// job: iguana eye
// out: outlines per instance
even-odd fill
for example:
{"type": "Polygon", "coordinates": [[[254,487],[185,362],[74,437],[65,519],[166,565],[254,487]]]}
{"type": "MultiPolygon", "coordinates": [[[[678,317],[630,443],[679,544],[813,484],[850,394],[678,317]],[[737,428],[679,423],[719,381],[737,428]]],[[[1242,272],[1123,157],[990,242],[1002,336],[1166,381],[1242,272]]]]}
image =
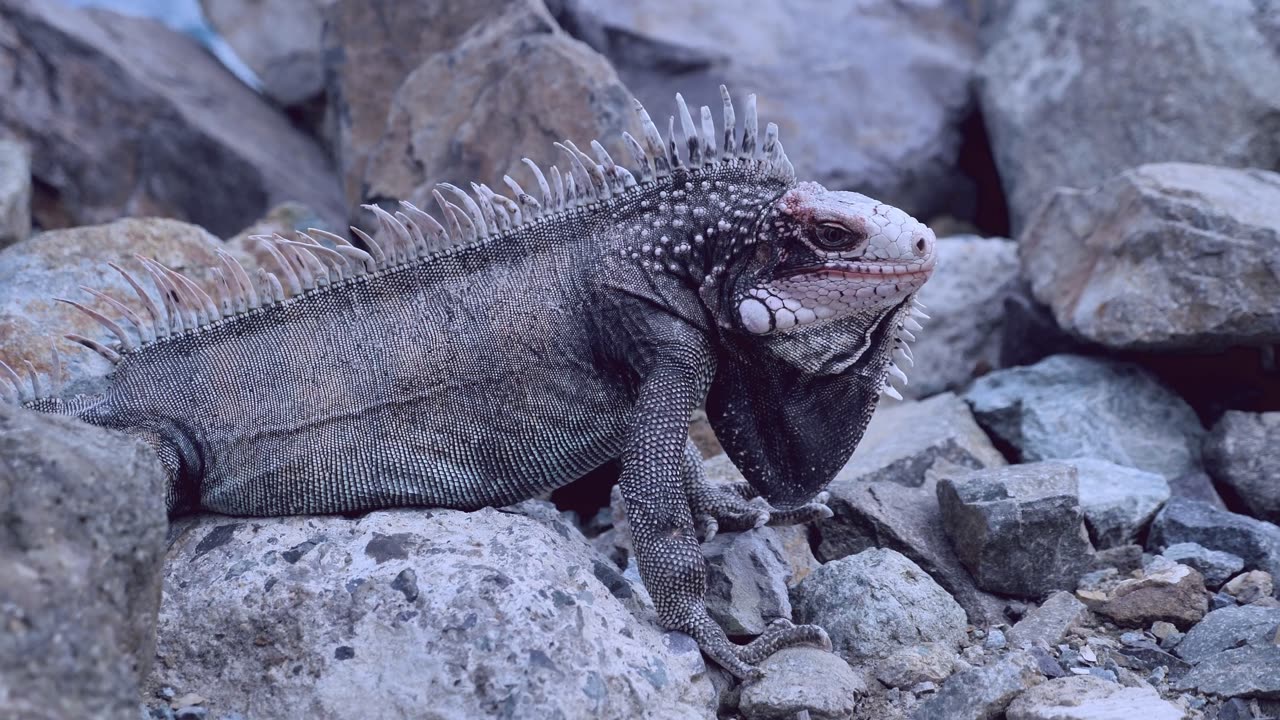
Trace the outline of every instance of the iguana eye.
{"type": "Polygon", "coordinates": [[[856,248],[863,238],[851,232],[845,226],[825,224],[818,227],[815,244],[822,250],[835,252],[852,250],[856,248]]]}

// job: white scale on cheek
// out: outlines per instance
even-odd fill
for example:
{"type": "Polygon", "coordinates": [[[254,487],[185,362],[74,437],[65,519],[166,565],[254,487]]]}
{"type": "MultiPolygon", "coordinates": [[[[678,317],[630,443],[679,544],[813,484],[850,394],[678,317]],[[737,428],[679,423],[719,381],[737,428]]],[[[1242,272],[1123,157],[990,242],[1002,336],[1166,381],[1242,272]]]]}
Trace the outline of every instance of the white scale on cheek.
{"type": "Polygon", "coordinates": [[[749,298],[739,302],[740,318],[744,327],[750,332],[756,334],[767,333],[771,328],[772,320],[769,310],[758,300],[749,298]]]}

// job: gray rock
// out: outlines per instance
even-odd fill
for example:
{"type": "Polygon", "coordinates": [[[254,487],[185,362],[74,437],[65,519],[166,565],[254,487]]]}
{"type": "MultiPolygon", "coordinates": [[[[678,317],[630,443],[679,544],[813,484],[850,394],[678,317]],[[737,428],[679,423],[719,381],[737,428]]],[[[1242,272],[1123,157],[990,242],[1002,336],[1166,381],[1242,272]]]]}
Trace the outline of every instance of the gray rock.
{"type": "Polygon", "coordinates": [[[263,92],[283,106],[299,105],[322,93],[324,88],[324,67],[322,53],[324,21],[322,9],[328,0],[201,0],[200,6],[210,24],[260,80],[263,92]]]}
{"type": "Polygon", "coordinates": [[[522,515],[488,509],[470,513],[442,510],[403,510],[371,513],[358,518],[320,517],[249,519],[203,516],[187,524],[169,551],[153,683],[196,688],[215,701],[214,714],[236,711],[247,717],[349,718],[369,716],[371,697],[381,717],[420,716],[426,708],[442,717],[476,717],[500,712],[515,717],[631,717],[659,706],[673,718],[704,718],[714,713],[716,699],[698,648],[686,635],[662,632],[638,603],[630,583],[558,516],[543,523],[522,515]]]}
{"type": "Polygon", "coordinates": [[[791,619],[791,606],[788,595],[790,571],[781,540],[774,528],[765,527],[749,531],[720,534],[702,546],[708,569],[706,602],[710,615],[731,635],[760,635],[771,621],[776,618],[791,619]]]}
{"type": "Polygon", "coordinates": [[[1275,523],[1280,523],[1280,454],[1275,451],[1280,445],[1280,412],[1254,413],[1227,411],[1212,429],[1205,443],[1204,450],[1206,467],[1212,476],[1233,491],[1251,515],[1275,523]]]}
{"type": "MultiPolygon", "coordinates": [[[[78,287],[84,284],[122,299],[136,298],[129,286],[107,263],[112,262],[145,277],[133,254],[144,254],[213,288],[211,270],[219,266],[215,252],[221,245],[217,238],[198,227],[174,220],[154,218],[128,218],[104,225],[42,232],[0,251],[0,325],[4,334],[4,344],[0,351],[0,359],[18,368],[22,360],[30,360],[41,374],[52,370],[50,343],[68,332],[102,340],[109,339],[102,326],[80,312],[50,301],[52,297],[72,298],[112,317],[119,317],[107,304],[82,292],[78,287]]],[[[111,365],[93,352],[74,351],[61,354],[68,381],[67,394],[97,392],[103,389],[102,378],[111,365]]],[[[254,267],[250,259],[241,255],[248,267],[254,267]]]]}
{"type": "Polygon", "coordinates": [[[940,643],[924,643],[898,650],[875,664],[874,669],[876,679],[888,687],[905,689],[914,687],[924,682],[941,683],[952,674],[957,661],[957,657],[953,647],[945,642],[940,643]]]}
{"type": "Polygon", "coordinates": [[[944,527],[963,564],[969,569],[979,587],[985,590],[1023,597],[1039,597],[1053,590],[1074,588],[1079,577],[1089,569],[1092,550],[1085,532],[1077,494],[1076,471],[1072,466],[1055,461],[976,471],[958,478],[945,478],[938,483],[938,498],[944,527]]]}
{"type": "Polygon", "coordinates": [[[891,482],[910,487],[920,487],[925,481],[926,472],[939,460],[974,469],[1005,465],[1005,461],[975,421],[966,404],[954,394],[946,393],[920,401],[883,404],[874,415],[856,451],[831,482],[833,487],[853,482],[874,481],[891,482]]]}
{"type": "MultiPolygon", "coordinates": [[[[850,717],[857,705],[858,698],[868,693],[867,682],[837,655],[810,647],[792,647],[777,652],[763,662],[760,667],[765,673],[765,679],[743,686],[739,707],[746,720],[790,720],[803,710],[816,720],[841,720],[850,717]]],[[[650,714],[659,709],[649,708],[650,714]]]]}
{"type": "Polygon", "coordinates": [[[1022,461],[1091,457],[1160,474],[1167,479],[1200,469],[1200,446],[1205,433],[1194,411],[1147,372],[1134,365],[1073,355],[1055,355],[1031,366],[997,371],[978,379],[965,395],[979,424],[995,439],[1015,449],[1022,461]]]}
{"type": "Polygon", "coordinates": [[[899,553],[885,549],[871,549],[858,554],[826,563],[792,590],[792,603],[798,622],[818,624],[827,630],[838,653],[851,662],[887,657],[902,648],[926,642],[942,642],[955,649],[965,637],[966,617],[962,608],[925,572],[899,553]]]}
{"type": "Polygon", "coordinates": [[[1027,652],[1014,652],[987,666],[975,667],[955,674],[944,683],[935,695],[920,705],[911,717],[915,720],[952,720],[956,718],[983,720],[999,717],[1018,694],[1044,681],[1035,659],[1027,652]]]}
{"type": "Polygon", "coordinates": [[[1252,697],[1275,700],[1280,698],[1280,672],[1275,671],[1280,665],[1280,645],[1254,646],[1231,649],[1211,656],[1191,668],[1173,687],[1182,690],[1190,690],[1228,697],[1252,697]]]}
{"type": "Polygon", "coordinates": [[[1181,628],[1185,628],[1199,621],[1208,610],[1208,598],[1205,592],[1203,578],[1198,571],[1159,556],[1145,568],[1141,577],[1123,580],[1110,592],[1107,601],[1096,611],[1123,626],[1144,628],[1159,620],[1170,622],[1181,628]]]}
{"type": "Polygon", "coordinates": [[[1161,548],[1184,542],[1193,542],[1210,549],[1232,553],[1242,558],[1246,567],[1265,570],[1275,576],[1280,575],[1280,526],[1218,509],[1203,503],[1174,497],[1153,519],[1148,541],[1148,548],[1161,548]]]}
{"type": "Polygon", "coordinates": [[[1125,720],[1140,717],[1146,720],[1183,720],[1185,713],[1180,707],[1162,699],[1157,691],[1150,687],[1128,687],[1091,676],[1073,676],[1051,680],[1028,690],[1009,704],[1006,714],[1007,720],[1125,720]]]}
{"type": "Polygon", "coordinates": [[[1280,609],[1255,607],[1237,607],[1233,606],[1214,610],[1188,631],[1173,652],[1189,662],[1197,663],[1223,651],[1242,646],[1265,647],[1276,643],[1276,634],[1280,627],[1280,609]]]}
{"type": "Polygon", "coordinates": [[[34,184],[33,212],[36,223],[43,229],[101,223],[126,215],[167,216],[194,222],[221,236],[229,236],[262,215],[269,206],[288,200],[299,201],[340,222],[343,202],[327,156],[316,143],[291,125],[289,118],[240,81],[194,39],[148,19],[38,2],[8,3],[0,25],[0,36],[24,40],[12,45],[11,67],[34,68],[34,72],[5,73],[0,81],[0,127],[32,148],[34,184]]]}
{"type": "Polygon", "coordinates": [[[1222,587],[1222,591],[1232,596],[1243,606],[1263,598],[1271,598],[1274,594],[1275,587],[1273,577],[1265,571],[1254,570],[1242,574],[1232,579],[1222,587]]]}
{"type": "Polygon", "coordinates": [[[23,144],[0,138],[0,248],[26,239],[31,229],[31,205],[32,183],[29,152],[23,144]]]}
{"type": "Polygon", "coordinates": [[[1181,497],[1206,503],[1218,509],[1227,510],[1226,505],[1214,485],[1212,478],[1202,470],[1195,470],[1183,474],[1177,477],[1169,478],[1171,493],[1172,497],[1181,497]]]}
{"type": "Polygon", "coordinates": [[[1032,217],[1019,248],[1023,269],[1036,298],[1050,307],[1059,325],[1079,337],[1117,349],[1201,349],[1240,345],[1262,345],[1280,340],[1280,309],[1273,300],[1280,292],[1280,278],[1254,269],[1280,263],[1280,174],[1254,169],[1245,170],[1165,162],[1128,170],[1088,191],[1060,187],[1032,217]]]}
{"type": "Polygon", "coordinates": [[[1161,475],[1093,458],[1073,458],[1065,461],[1077,469],[1080,504],[1094,544],[1101,549],[1123,546],[1135,541],[1159,509],[1170,497],[1169,482],[1161,475]]]}
{"type": "Polygon", "coordinates": [[[1069,631],[1085,621],[1088,617],[1088,608],[1069,592],[1059,591],[1051,594],[1037,607],[1030,611],[1009,630],[1008,639],[1013,647],[1025,646],[1040,641],[1050,646],[1060,643],[1069,631]]]}
{"type": "Polygon", "coordinates": [[[161,467],[149,450],[119,434],[83,424],[68,418],[38,414],[0,402],[0,515],[4,529],[0,536],[0,689],[0,718],[39,718],[137,717],[139,682],[152,663],[165,536],[165,485],[161,467]]]}
{"type": "Polygon", "coordinates": [[[832,4],[823,0],[801,0],[784,6],[767,0],[744,0],[727,13],[717,0],[651,0],[643,4],[580,0],[584,23],[598,26],[594,41],[613,63],[626,83],[649,108],[659,108],[665,118],[675,91],[682,92],[689,103],[719,108],[718,84],[724,83],[741,99],[749,92],[760,93],[760,117],[779,123],[788,155],[804,176],[833,187],[854,189],[904,208],[920,218],[946,211],[961,218],[974,212],[956,165],[961,139],[959,125],[970,109],[970,86],[977,49],[974,26],[954,4],[944,0],[919,0],[908,7],[886,0],[832,4]],[[827,91],[832,88],[859,88],[856,92],[827,91]]]}
{"type": "Polygon", "coordinates": [[[1019,290],[1017,244],[1008,239],[971,236],[940,237],[935,247],[942,269],[921,290],[918,296],[930,317],[913,345],[914,367],[904,368],[911,382],[900,390],[906,397],[919,398],[962,387],[974,378],[1001,367],[1001,354],[1007,332],[1004,302],[1019,290]]]}
{"type": "Polygon", "coordinates": [[[1217,588],[1243,569],[1244,561],[1238,556],[1228,552],[1210,550],[1196,543],[1185,542],[1171,545],[1165,548],[1161,554],[1171,560],[1194,568],[1204,576],[1206,586],[1213,590],[1217,588]]]}
{"type": "Polygon", "coordinates": [[[980,68],[980,99],[998,170],[1007,193],[1015,232],[1056,185],[1088,187],[1135,165],[1170,160],[1234,166],[1280,167],[1280,145],[1272,126],[1280,112],[1280,77],[1272,30],[1266,29],[1266,16],[1248,2],[1171,3],[1160,0],[1137,0],[1108,7],[1103,15],[1073,0],[1033,0],[1008,4],[1009,13],[985,33],[988,43],[980,68]],[[1175,112],[1169,109],[1195,106],[1223,108],[1210,116],[1175,112]]]}

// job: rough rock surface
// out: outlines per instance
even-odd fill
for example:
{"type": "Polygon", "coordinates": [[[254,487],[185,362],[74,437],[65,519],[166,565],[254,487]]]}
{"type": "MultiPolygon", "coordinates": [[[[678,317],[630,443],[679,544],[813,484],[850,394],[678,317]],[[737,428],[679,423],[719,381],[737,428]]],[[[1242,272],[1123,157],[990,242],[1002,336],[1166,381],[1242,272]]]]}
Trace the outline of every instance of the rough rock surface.
{"type": "Polygon", "coordinates": [[[1193,667],[1178,681],[1174,684],[1174,688],[1228,697],[1252,697],[1275,700],[1280,699],[1280,674],[1275,669],[1280,666],[1280,645],[1273,644],[1265,646],[1251,646],[1232,649],[1211,656],[1193,667]]]}
{"type": "Polygon", "coordinates": [[[1016,231],[1055,186],[1088,187],[1126,169],[1146,163],[1171,160],[1233,166],[1280,167],[1280,140],[1274,131],[1280,114],[1280,62],[1276,51],[1274,26],[1250,2],[1170,3],[1163,0],[1137,0],[1097,8],[1071,0],[1034,0],[1007,4],[1009,12],[984,32],[988,47],[979,68],[981,105],[1016,231]],[[1187,107],[1214,107],[1214,113],[1183,112],[1187,107]]]}
{"type": "Polygon", "coordinates": [[[1163,163],[1136,167],[1090,189],[1059,188],[1031,219],[1019,246],[1023,270],[1037,299],[1049,306],[1061,327],[1091,341],[1119,349],[1206,349],[1240,344],[1259,345],[1280,341],[1280,276],[1260,269],[1280,264],[1280,173],[1175,163],[1163,163]]]}
{"type": "Polygon", "coordinates": [[[1028,690],[1013,701],[1006,711],[1006,720],[1129,720],[1140,717],[1144,720],[1183,720],[1185,714],[1181,708],[1161,698],[1153,687],[1129,687],[1088,675],[1053,679],[1028,690]]]}
{"type": "Polygon", "coordinates": [[[37,414],[0,402],[0,513],[4,529],[0,539],[0,717],[38,719],[106,717],[137,717],[138,683],[152,661],[166,527],[162,468],[148,450],[123,436],[65,418],[37,414]]]}
{"type": "Polygon", "coordinates": [[[109,312],[109,305],[80,291],[79,285],[89,286],[124,300],[137,297],[127,284],[107,263],[111,261],[137,274],[146,288],[152,285],[132,256],[139,253],[206,283],[212,279],[206,272],[218,265],[215,251],[222,243],[203,229],[175,220],[149,218],[121,220],[104,225],[42,232],[0,252],[0,358],[12,365],[29,359],[41,374],[52,370],[51,345],[57,341],[68,378],[67,393],[100,391],[103,377],[111,365],[94,353],[78,349],[60,338],[70,332],[97,339],[107,339],[103,327],[79,311],[52,301],[55,296],[73,299],[101,312],[109,312]]]}
{"type": "Polygon", "coordinates": [[[891,654],[874,665],[875,678],[886,686],[907,689],[924,682],[941,683],[951,675],[956,665],[957,657],[954,648],[944,641],[924,643],[904,648],[891,654]]]}
{"type": "Polygon", "coordinates": [[[1210,549],[1232,553],[1243,559],[1246,568],[1267,570],[1273,577],[1280,576],[1280,527],[1275,524],[1218,509],[1204,503],[1174,497],[1153,519],[1147,547],[1161,549],[1178,543],[1193,542],[1210,549]]]}
{"type": "Polygon", "coordinates": [[[937,490],[943,525],[959,556],[981,589],[1023,597],[1038,597],[1057,589],[1074,588],[1078,577],[1088,569],[1093,550],[1086,534],[1078,498],[1076,471],[1071,465],[1058,462],[1044,462],[975,471],[967,475],[940,480],[937,490]]]}
{"type": "Polygon", "coordinates": [[[977,424],[965,403],[952,393],[945,393],[922,401],[882,404],[873,417],[856,451],[831,482],[833,486],[852,482],[873,481],[890,482],[910,487],[922,486],[927,470],[940,460],[974,469],[1003,465],[1005,461],[977,424]]]}
{"type": "Polygon", "coordinates": [[[1196,543],[1187,542],[1170,545],[1160,553],[1171,560],[1194,568],[1202,574],[1208,588],[1216,589],[1243,569],[1244,561],[1238,556],[1228,552],[1210,550],[1196,543]]]}
{"type": "Polygon", "coordinates": [[[210,24],[260,80],[263,92],[284,106],[299,105],[324,91],[324,65],[322,55],[322,42],[324,26],[323,6],[333,0],[201,0],[200,5],[210,24]]]}
{"type": "Polygon", "coordinates": [[[1018,275],[1017,244],[1005,238],[986,238],[975,236],[941,237],[935,245],[939,264],[945,271],[937,273],[919,292],[918,298],[927,308],[928,319],[913,346],[914,367],[905,368],[911,383],[900,389],[905,396],[919,398],[962,387],[974,378],[1001,367],[1001,354],[1006,335],[1004,300],[1016,294],[1019,288],[1018,275]]]}
{"type": "Polygon", "coordinates": [[[1174,650],[1177,655],[1190,662],[1197,663],[1219,653],[1233,648],[1247,646],[1265,647],[1276,642],[1276,634],[1280,629],[1280,609],[1256,607],[1227,607],[1211,611],[1188,632],[1174,650]]]}
{"type": "Polygon", "coordinates": [[[1215,479],[1231,489],[1254,517],[1280,524],[1280,447],[1280,412],[1252,413],[1229,411],[1213,427],[1204,445],[1206,468],[1215,479]]]}
{"type": "Polygon", "coordinates": [[[241,82],[191,38],[171,30],[156,21],[119,15],[107,11],[70,9],[54,3],[9,2],[0,3],[0,37],[6,59],[0,65],[0,127],[30,145],[36,182],[33,214],[40,227],[53,228],[104,222],[126,215],[167,216],[192,221],[219,235],[229,235],[256,219],[271,205],[288,200],[301,201],[330,217],[341,215],[341,197],[329,162],[319,146],[292,127],[287,118],[241,82]]]}
{"type": "Polygon", "coordinates": [[[1015,648],[1025,644],[1029,645],[1041,641],[1051,646],[1058,644],[1071,629],[1084,622],[1088,617],[1088,608],[1069,592],[1059,591],[1051,594],[1037,607],[1031,610],[1008,631],[1007,637],[1009,644],[1015,648]]]}
{"type": "Polygon", "coordinates": [[[788,586],[791,572],[781,538],[774,528],[766,527],[747,531],[720,534],[701,547],[708,564],[707,608],[712,617],[731,635],[760,635],[771,621],[776,618],[791,619],[792,611],[788,593],[788,586]]]}
{"type": "Polygon", "coordinates": [[[1222,592],[1232,596],[1242,605],[1246,605],[1260,599],[1273,597],[1275,588],[1273,578],[1269,572],[1254,570],[1242,574],[1232,579],[1222,587],[1222,592]]]}
{"type": "Polygon", "coordinates": [[[782,650],[766,659],[761,666],[765,673],[764,679],[745,686],[742,691],[739,708],[747,720],[778,720],[794,718],[798,712],[805,711],[816,720],[842,720],[851,716],[857,705],[858,697],[867,693],[866,681],[837,655],[810,647],[795,647],[782,650]]]}
{"type": "Polygon", "coordinates": [[[1100,549],[1117,547],[1135,542],[1151,519],[1170,496],[1170,485],[1162,475],[1091,458],[1073,458],[1064,461],[1077,468],[1080,504],[1094,545],[1100,549]]]}
{"type": "Polygon", "coordinates": [[[972,211],[955,167],[961,144],[959,124],[970,110],[969,87],[977,54],[973,26],[959,9],[945,0],[918,0],[908,5],[885,1],[829,3],[824,0],[802,0],[783,5],[765,0],[740,1],[730,13],[716,0],[655,0],[641,4],[580,0],[584,24],[595,25],[595,42],[618,68],[623,80],[647,106],[661,108],[664,119],[674,93],[680,91],[690,103],[719,107],[718,84],[724,83],[741,98],[750,92],[760,93],[760,117],[777,122],[789,157],[808,177],[832,187],[855,189],[924,217],[946,210],[962,217],[972,211]]]}
{"type": "Polygon", "coordinates": [[[953,718],[971,718],[975,720],[989,720],[1000,716],[1013,698],[1022,692],[1044,681],[1035,659],[1027,652],[1014,652],[989,665],[971,668],[955,674],[944,683],[936,694],[921,704],[912,717],[916,720],[941,720],[953,718]]]}
{"type": "Polygon", "coordinates": [[[978,379],[965,395],[980,425],[998,441],[1014,449],[1023,461],[1091,457],[1160,474],[1169,479],[1200,469],[1200,446],[1205,432],[1192,408],[1138,366],[1076,355],[1054,355],[1031,366],[997,371],[978,379]]]}
{"type": "Polygon", "coordinates": [[[1142,576],[1121,581],[1110,593],[1106,601],[1096,611],[1125,627],[1147,627],[1158,621],[1166,621],[1184,629],[1199,621],[1208,610],[1208,597],[1205,591],[1203,576],[1197,571],[1187,566],[1176,563],[1158,555],[1143,571],[1142,576]]]}
{"type": "Polygon", "coordinates": [[[899,553],[885,549],[873,549],[826,563],[792,590],[792,600],[797,622],[818,624],[827,630],[837,653],[851,662],[883,658],[902,648],[926,642],[943,642],[955,647],[965,638],[966,617],[963,609],[925,572],[899,553]]]}
{"type": "Polygon", "coordinates": [[[26,239],[31,229],[31,205],[32,183],[29,152],[23,144],[0,138],[0,248],[26,239]]]}
{"type": "Polygon", "coordinates": [[[355,519],[322,516],[248,520],[204,515],[186,527],[169,552],[153,683],[178,688],[199,688],[217,712],[277,718],[407,717],[430,711],[442,717],[478,717],[496,713],[517,717],[635,717],[660,706],[672,718],[704,718],[714,713],[715,697],[697,647],[688,636],[665,632],[630,612],[636,593],[612,564],[590,551],[582,537],[560,520],[544,524],[520,515],[488,509],[472,513],[436,510],[374,512],[355,519]]]}

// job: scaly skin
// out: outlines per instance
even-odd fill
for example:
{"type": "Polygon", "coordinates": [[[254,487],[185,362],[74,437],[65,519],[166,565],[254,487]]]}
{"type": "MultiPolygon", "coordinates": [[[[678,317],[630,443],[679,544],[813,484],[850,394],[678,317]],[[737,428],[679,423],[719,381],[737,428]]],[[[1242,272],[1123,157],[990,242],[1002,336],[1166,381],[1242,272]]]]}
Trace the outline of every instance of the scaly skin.
{"type": "MultiPolygon", "coordinates": [[[[853,451],[892,371],[891,356],[909,334],[912,297],[934,268],[933,234],[904,213],[860,195],[797,182],[771,126],[758,156],[753,103],[749,105],[741,149],[732,129],[719,156],[707,109],[700,135],[680,100],[688,153],[678,158],[640,108],[645,143],[629,141],[640,167],[638,184],[601,154],[595,160],[570,149],[572,186],[543,185],[540,204],[513,183],[514,201],[477,188],[477,197],[439,196],[447,221],[439,225],[409,205],[399,219],[383,214],[384,237],[358,248],[266,241],[282,261],[280,272],[252,282],[229,263],[219,302],[177,275],[151,266],[163,302],[132,315],[139,336],[103,317],[119,342],[112,346],[79,339],[116,362],[107,394],[93,398],[26,400],[35,409],[72,413],[93,424],[122,429],[151,445],[170,473],[169,507],[175,513],[197,508],[235,515],[356,512],[405,505],[468,509],[513,503],[570,482],[613,458],[622,458],[621,485],[640,571],[664,626],[691,634],[706,654],[740,678],[758,677],[755,664],[779,647],[800,642],[828,643],[820,628],[779,623],[746,647],[733,644],[704,608],[706,570],[697,534],[811,520],[830,513],[816,496],[853,451]],[[709,486],[687,437],[690,412],[705,403],[715,432],[750,484],[726,488],[709,486]]],[[[726,125],[734,123],[726,92],[726,125]]]]}

